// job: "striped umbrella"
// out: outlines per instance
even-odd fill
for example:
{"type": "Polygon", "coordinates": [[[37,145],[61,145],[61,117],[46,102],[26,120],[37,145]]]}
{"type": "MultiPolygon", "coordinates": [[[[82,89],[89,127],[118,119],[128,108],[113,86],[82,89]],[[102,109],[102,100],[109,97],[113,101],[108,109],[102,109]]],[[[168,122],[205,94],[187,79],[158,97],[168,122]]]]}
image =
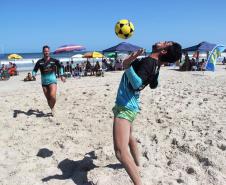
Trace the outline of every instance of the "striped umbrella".
{"type": "Polygon", "coordinates": [[[80,45],[75,45],[69,44],[71,45],[64,45],[58,48],[54,51],[54,55],[55,54],[66,52],[75,51],[80,51],[85,50],[85,47],[80,45]]]}
{"type": "Polygon", "coordinates": [[[93,51],[95,52],[89,52],[84,54],[83,57],[84,58],[102,58],[105,56],[98,52],[93,51]]]}
{"type": "Polygon", "coordinates": [[[8,59],[22,59],[23,57],[17,54],[10,54],[9,56],[8,54],[8,59]]]}

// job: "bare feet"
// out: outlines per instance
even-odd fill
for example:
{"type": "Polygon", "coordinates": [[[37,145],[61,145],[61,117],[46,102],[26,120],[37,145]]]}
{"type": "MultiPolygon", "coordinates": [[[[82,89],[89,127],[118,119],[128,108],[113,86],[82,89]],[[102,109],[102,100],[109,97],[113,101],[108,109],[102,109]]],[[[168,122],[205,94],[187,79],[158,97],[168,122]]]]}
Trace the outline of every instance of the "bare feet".
{"type": "Polygon", "coordinates": [[[51,111],[53,117],[55,117],[55,115],[56,113],[54,108],[52,108],[51,111]]]}

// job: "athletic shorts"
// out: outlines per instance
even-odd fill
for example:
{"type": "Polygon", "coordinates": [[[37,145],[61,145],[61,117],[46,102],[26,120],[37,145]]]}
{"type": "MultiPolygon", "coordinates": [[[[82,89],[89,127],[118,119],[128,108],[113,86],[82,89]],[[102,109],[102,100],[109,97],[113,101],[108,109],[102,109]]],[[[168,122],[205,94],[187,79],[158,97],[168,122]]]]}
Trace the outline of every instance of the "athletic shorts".
{"type": "Polygon", "coordinates": [[[117,105],[115,105],[112,110],[114,114],[114,117],[117,118],[125,119],[132,123],[136,117],[137,113],[137,112],[131,110],[125,107],[117,105]]]}
{"type": "Polygon", "coordinates": [[[57,86],[57,83],[52,83],[48,84],[42,84],[42,87],[48,87],[49,85],[56,84],[57,86]]]}

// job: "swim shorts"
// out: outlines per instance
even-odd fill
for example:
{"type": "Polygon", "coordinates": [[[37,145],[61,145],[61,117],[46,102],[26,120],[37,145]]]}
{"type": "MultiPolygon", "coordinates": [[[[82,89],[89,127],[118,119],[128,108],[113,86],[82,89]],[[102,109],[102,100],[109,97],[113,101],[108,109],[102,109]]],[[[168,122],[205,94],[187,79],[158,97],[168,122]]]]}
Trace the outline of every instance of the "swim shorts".
{"type": "Polygon", "coordinates": [[[114,114],[114,117],[118,118],[125,119],[132,123],[136,117],[137,113],[137,112],[130,110],[127,108],[122,106],[116,105],[115,105],[112,110],[114,114]]]}

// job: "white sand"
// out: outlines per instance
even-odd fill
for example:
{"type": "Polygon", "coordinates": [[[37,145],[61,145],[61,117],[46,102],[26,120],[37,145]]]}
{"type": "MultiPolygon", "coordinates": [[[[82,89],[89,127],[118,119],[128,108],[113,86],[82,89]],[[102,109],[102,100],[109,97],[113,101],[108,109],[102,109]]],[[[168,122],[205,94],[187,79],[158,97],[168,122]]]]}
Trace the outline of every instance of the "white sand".
{"type": "MultiPolygon", "coordinates": [[[[88,181],[98,185],[128,185],[132,184],[126,172],[118,162],[114,155],[112,140],[112,114],[111,109],[114,104],[116,93],[122,72],[105,73],[105,77],[85,77],[81,79],[68,79],[66,83],[58,82],[57,116],[53,118],[45,115],[50,112],[40,86],[40,77],[34,82],[23,82],[24,74],[12,78],[7,82],[0,81],[0,148],[0,185],[37,185],[41,184],[56,185],[89,185],[88,181]],[[36,156],[40,148],[47,148],[53,151],[52,157],[42,158],[36,156]],[[41,181],[44,177],[46,182],[41,181]]],[[[216,72],[183,72],[162,68],[160,76],[160,86],[155,90],[145,89],[141,94],[142,110],[134,123],[134,135],[138,138],[142,164],[141,171],[143,185],[174,185],[178,184],[193,185],[226,185],[226,179],[226,93],[226,71],[224,66],[219,65],[216,72]]]]}

